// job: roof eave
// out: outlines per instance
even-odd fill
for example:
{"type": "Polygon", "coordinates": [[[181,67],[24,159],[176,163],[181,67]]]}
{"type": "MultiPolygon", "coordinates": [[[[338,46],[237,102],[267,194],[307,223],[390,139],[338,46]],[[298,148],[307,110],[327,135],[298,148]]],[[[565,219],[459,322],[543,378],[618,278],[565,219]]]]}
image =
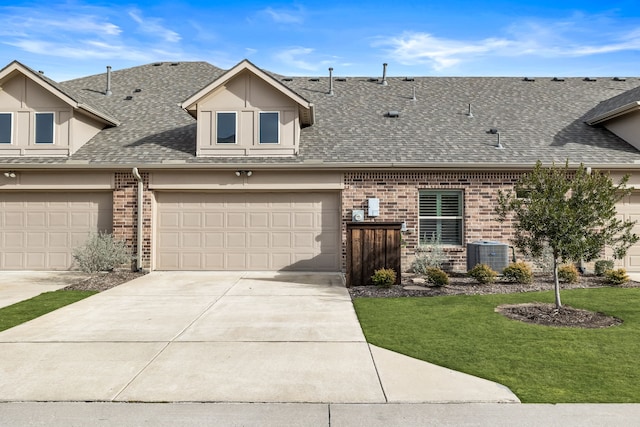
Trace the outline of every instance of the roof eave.
{"type": "Polygon", "coordinates": [[[634,111],[640,110],[640,101],[636,101],[617,108],[613,110],[608,111],[593,118],[586,120],[586,124],[593,126],[613,119],[630,113],[634,111]]]}

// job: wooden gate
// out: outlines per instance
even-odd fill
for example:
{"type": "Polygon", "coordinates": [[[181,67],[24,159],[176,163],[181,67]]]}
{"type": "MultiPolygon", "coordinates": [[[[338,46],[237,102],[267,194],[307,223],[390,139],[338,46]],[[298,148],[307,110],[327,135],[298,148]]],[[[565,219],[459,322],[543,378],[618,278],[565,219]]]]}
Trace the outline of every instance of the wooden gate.
{"type": "Polygon", "coordinates": [[[392,268],[397,274],[396,284],[400,284],[401,276],[401,223],[387,223],[353,222],[347,224],[347,254],[346,283],[347,287],[365,285],[372,285],[371,277],[376,270],[382,268],[392,268]]]}

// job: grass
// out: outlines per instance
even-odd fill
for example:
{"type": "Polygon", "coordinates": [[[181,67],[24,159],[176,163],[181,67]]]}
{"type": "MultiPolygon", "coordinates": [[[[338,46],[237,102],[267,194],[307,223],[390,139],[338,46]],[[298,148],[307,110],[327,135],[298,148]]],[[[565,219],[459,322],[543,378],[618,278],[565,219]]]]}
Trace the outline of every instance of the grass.
{"type": "Polygon", "coordinates": [[[562,291],[563,305],[597,311],[623,319],[623,325],[602,329],[559,328],[534,325],[508,319],[493,311],[497,305],[508,303],[553,302],[553,292],[541,292],[499,295],[451,296],[424,298],[358,298],[353,301],[367,340],[372,344],[446,367],[498,382],[507,386],[525,403],[585,403],[640,402],[640,368],[637,363],[640,352],[640,288],[599,288],[568,290],[562,291]]]}
{"type": "Polygon", "coordinates": [[[22,301],[0,309],[0,332],[8,329],[70,304],[88,297],[98,292],[95,291],[73,291],[57,290],[59,291],[46,292],[27,300],[22,301]]]}

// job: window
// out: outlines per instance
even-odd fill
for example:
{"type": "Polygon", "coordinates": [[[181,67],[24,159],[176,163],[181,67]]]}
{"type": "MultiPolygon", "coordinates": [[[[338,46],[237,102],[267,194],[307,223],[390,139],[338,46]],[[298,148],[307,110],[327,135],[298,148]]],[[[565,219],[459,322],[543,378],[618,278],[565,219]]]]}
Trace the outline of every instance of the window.
{"type": "Polygon", "coordinates": [[[424,190],[419,192],[419,236],[420,244],[427,244],[435,238],[439,238],[441,244],[456,245],[462,245],[463,240],[463,195],[462,191],[446,191],[424,190]]]}
{"type": "Polygon", "coordinates": [[[12,144],[12,113],[0,113],[0,144],[12,144]]]}
{"type": "Polygon", "coordinates": [[[259,121],[259,144],[279,144],[279,112],[260,112],[259,121]]]}
{"type": "Polygon", "coordinates": [[[216,142],[220,144],[232,144],[236,143],[236,112],[217,112],[217,121],[216,125],[217,133],[217,137],[216,142]]]}
{"type": "Polygon", "coordinates": [[[35,113],[35,144],[54,144],[54,113],[35,113]]]}

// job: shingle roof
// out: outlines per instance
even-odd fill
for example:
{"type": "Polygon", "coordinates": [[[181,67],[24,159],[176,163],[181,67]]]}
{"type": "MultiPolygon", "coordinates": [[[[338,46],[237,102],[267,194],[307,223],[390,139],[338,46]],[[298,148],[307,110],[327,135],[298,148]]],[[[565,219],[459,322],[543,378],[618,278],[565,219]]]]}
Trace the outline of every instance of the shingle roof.
{"type": "MultiPolygon", "coordinates": [[[[112,72],[112,97],[104,96],[105,74],[60,83],[65,87],[87,98],[89,102],[108,111],[121,121],[121,126],[105,129],[74,154],[71,159],[98,164],[148,165],[174,161],[198,164],[248,164],[316,165],[320,162],[336,165],[357,163],[368,164],[394,163],[397,167],[440,164],[532,164],[537,161],[630,164],[640,160],[640,152],[604,128],[588,126],[584,121],[604,101],[626,93],[633,98],[639,91],[640,80],[636,78],[623,81],[601,78],[594,82],[572,77],[557,82],[547,77],[525,82],[520,78],[430,77],[410,79],[391,77],[386,86],[366,78],[349,78],[344,81],[334,81],[334,96],[328,95],[329,77],[314,79],[299,77],[283,79],[284,84],[315,105],[315,125],[302,129],[299,156],[288,158],[195,158],[195,121],[179,104],[221,75],[225,71],[203,62],[183,62],[176,65],[169,63],[151,64],[112,72]],[[488,133],[489,128],[498,128],[504,149],[496,150],[497,135],[488,133]],[[399,118],[385,117],[389,110],[399,111],[399,118]],[[466,115],[470,103],[473,117],[466,115]],[[415,89],[416,100],[411,100],[415,89]]],[[[1,159],[12,162],[64,163],[67,159],[1,159]]]]}

